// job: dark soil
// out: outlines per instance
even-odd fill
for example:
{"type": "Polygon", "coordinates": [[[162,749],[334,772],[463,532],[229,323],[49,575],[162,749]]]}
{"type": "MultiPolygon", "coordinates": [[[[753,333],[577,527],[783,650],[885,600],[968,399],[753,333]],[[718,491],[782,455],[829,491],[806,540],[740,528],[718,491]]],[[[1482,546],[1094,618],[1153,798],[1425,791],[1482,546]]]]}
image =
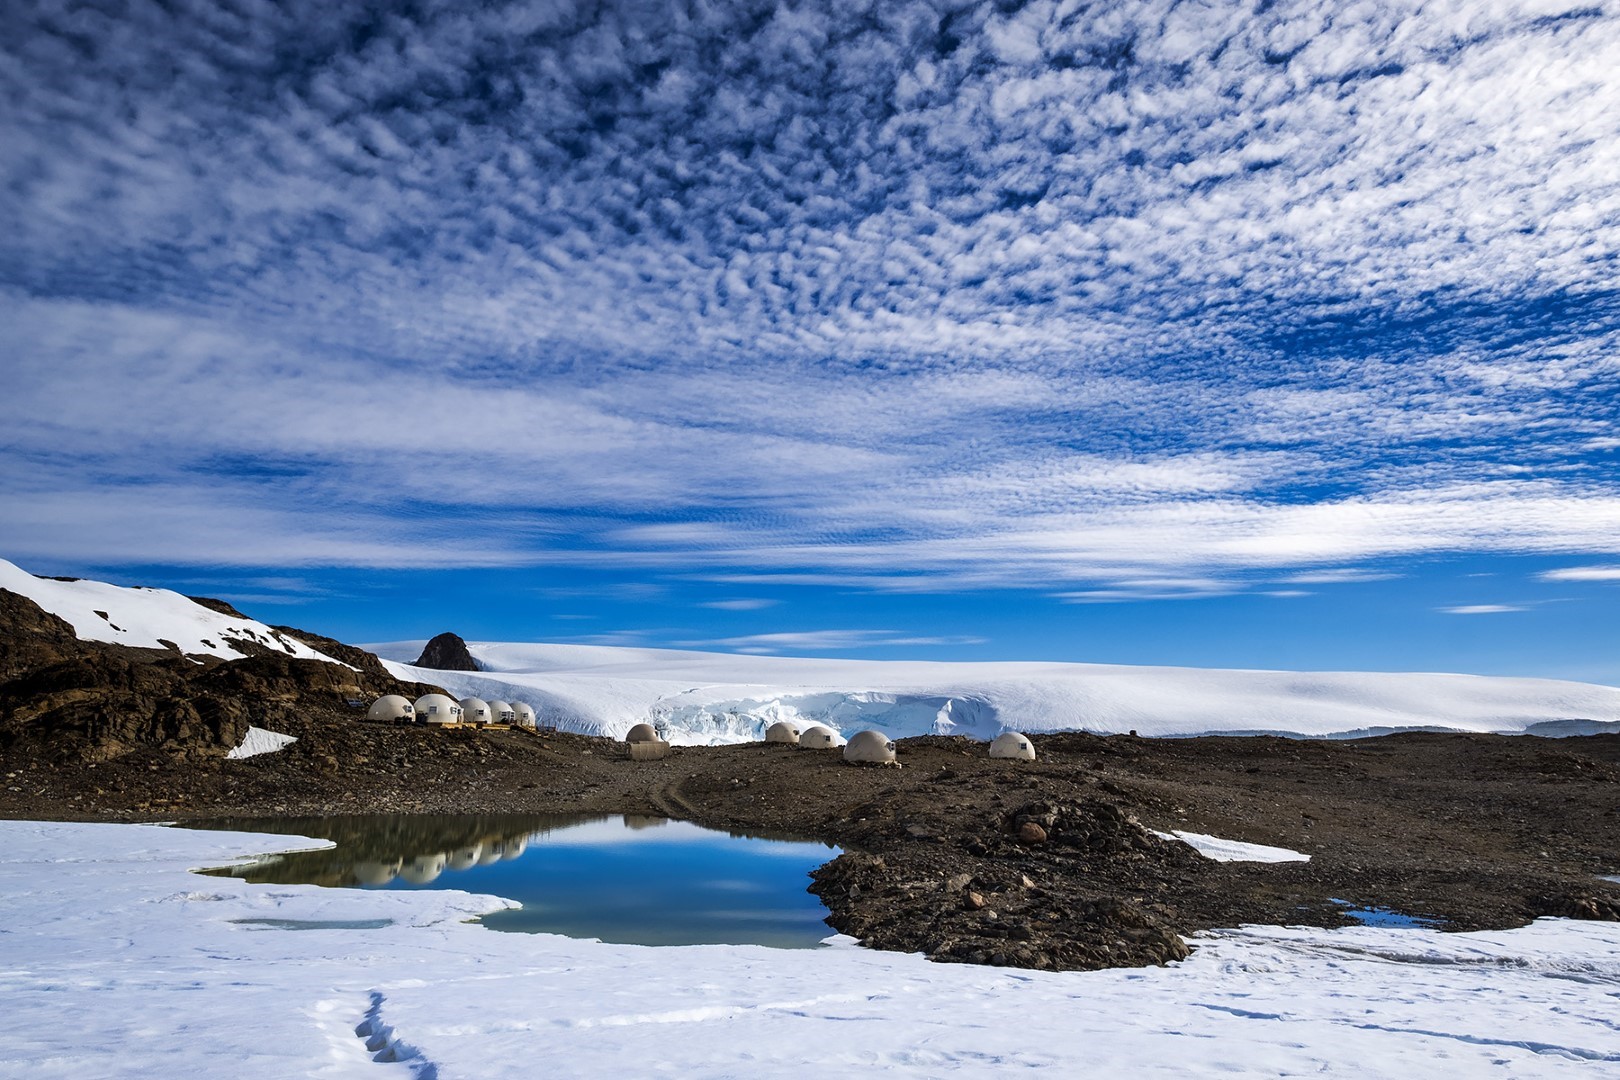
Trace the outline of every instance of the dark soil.
{"type": "Polygon", "coordinates": [[[1514,927],[1541,915],[1620,919],[1620,886],[1594,876],[1620,872],[1620,735],[1562,738],[1411,734],[1352,741],[1304,741],[1265,737],[1162,739],[1074,734],[1035,737],[1038,762],[989,760],[983,744],[943,736],[899,740],[900,768],[844,765],[840,752],[761,743],[711,748],[673,748],[662,760],[632,761],[622,743],[556,732],[444,730],[367,723],[361,695],[415,691],[365,663],[360,671],[270,655],[213,664],[82,644],[48,621],[0,606],[0,817],[128,821],[376,813],[618,813],[669,816],[741,832],[788,834],[838,843],[846,852],[816,872],[813,888],[832,912],[827,922],[877,948],[925,952],[936,959],[1063,970],[1160,963],[1186,955],[1185,935],[1245,923],[1343,925],[1345,906],[1389,908],[1459,930],[1514,927]],[[1295,849],[1313,856],[1307,863],[1216,863],[1149,830],[1183,830],[1295,849]],[[234,762],[223,756],[250,722],[300,737],[284,751],[234,762]]]}

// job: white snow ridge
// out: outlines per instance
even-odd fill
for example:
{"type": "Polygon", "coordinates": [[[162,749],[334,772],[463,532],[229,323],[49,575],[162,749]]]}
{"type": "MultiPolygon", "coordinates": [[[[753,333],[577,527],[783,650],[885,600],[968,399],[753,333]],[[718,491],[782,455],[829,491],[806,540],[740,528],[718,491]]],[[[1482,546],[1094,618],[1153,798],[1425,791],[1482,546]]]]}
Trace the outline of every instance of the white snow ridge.
{"type": "Polygon", "coordinates": [[[263,646],[297,658],[339,662],[255,620],[228,616],[201,605],[174,591],[140,587],[130,588],[89,580],[62,581],[35,576],[0,558],[0,587],[31,599],[43,609],[69,622],[79,640],[107,642],[142,648],[169,648],[171,644],[183,653],[212,655],[234,660],[250,654],[238,645],[263,646]]]}
{"type": "Polygon", "coordinates": [[[469,650],[484,669],[475,673],[432,671],[408,666],[425,643],[412,641],[370,645],[399,678],[443,684],[457,694],[531,701],[544,719],[570,730],[620,737],[635,723],[664,721],[672,743],[711,744],[758,739],[775,720],[823,724],[844,733],[871,727],[894,737],[928,734],[963,734],[984,741],[1007,729],[1033,733],[1073,730],[1153,736],[1268,733],[1309,737],[1346,737],[1409,730],[1565,734],[1620,730],[1620,688],[1556,680],[1425,673],[1312,673],[1057,663],[952,663],[784,658],[666,650],[545,644],[469,643],[469,650]]]}

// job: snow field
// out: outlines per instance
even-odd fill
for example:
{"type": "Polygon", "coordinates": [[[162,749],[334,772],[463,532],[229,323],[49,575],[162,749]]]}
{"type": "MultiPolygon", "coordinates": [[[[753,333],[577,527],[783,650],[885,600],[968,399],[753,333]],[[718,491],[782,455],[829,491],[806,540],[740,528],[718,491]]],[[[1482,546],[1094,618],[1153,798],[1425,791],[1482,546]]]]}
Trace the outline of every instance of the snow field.
{"type": "Polygon", "coordinates": [[[916,956],[868,952],[843,939],[818,952],[715,945],[657,949],[488,931],[460,921],[505,902],[453,892],[389,893],[251,884],[188,874],[186,869],[325,842],[124,825],[1,822],[0,839],[0,1075],[54,1078],[183,1076],[492,1078],[554,1076],[784,1077],[884,1069],[896,1076],[998,1076],[1013,1067],[1059,1076],[1610,1077],[1620,1071],[1620,925],[1547,920],[1509,932],[1447,935],[1425,930],[1246,928],[1199,939],[1194,957],[1172,968],[1060,974],[932,964],[916,956]],[[273,926],[369,920],[374,930],[277,929],[273,926]]]}

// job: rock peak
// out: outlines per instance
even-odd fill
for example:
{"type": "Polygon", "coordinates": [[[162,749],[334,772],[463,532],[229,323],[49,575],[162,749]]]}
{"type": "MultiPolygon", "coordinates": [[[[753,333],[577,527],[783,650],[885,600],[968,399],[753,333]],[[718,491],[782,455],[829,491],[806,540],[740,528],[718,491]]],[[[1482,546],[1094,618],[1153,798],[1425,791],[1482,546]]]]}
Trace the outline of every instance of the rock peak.
{"type": "Polygon", "coordinates": [[[444,632],[428,641],[414,666],[449,671],[476,671],[480,668],[468,651],[465,641],[453,632],[444,632]]]}

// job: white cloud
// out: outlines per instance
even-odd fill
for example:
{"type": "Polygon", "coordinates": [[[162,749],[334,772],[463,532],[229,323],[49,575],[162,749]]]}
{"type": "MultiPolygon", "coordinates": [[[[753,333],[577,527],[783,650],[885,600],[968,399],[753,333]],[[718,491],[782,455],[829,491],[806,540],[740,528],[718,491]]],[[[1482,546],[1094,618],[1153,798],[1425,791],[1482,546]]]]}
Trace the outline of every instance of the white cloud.
{"type": "Polygon", "coordinates": [[[1560,582],[1599,582],[1620,581],[1620,566],[1588,566],[1557,569],[1543,572],[1537,575],[1541,580],[1560,582]]]}
{"type": "Polygon", "coordinates": [[[1490,614],[1528,611],[1527,607],[1519,605],[1501,604],[1480,604],[1437,608],[1437,610],[1445,613],[1463,615],[1490,614]]]}
{"type": "Polygon", "coordinates": [[[751,611],[765,609],[776,605],[779,601],[771,599],[757,598],[734,598],[705,602],[701,606],[713,609],[729,611],[751,611]]]}
{"type": "Polygon", "coordinates": [[[1280,580],[1293,584],[1325,584],[1354,583],[1387,580],[1399,577],[1396,573],[1356,568],[1332,568],[1308,571],[1288,575],[1280,580]]]}
{"type": "Polygon", "coordinates": [[[759,654],[783,651],[839,651],[880,647],[955,646],[981,644],[985,639],[976,636],[928,635],[920,636],[899,631],[863,629],[831,629],[814,631],[769,633],[680,643],[687,647],[725,647],[741,652],[759,654]]]}
{"type": "Polygon", "coordinates": [[[1598,12],[1548,20],[1534,5],[1389,4],[1334,12],[1287,0],[1261,13],[1148,2],[1077,20],[1050,5],[955,10],[947,32],[934,5],[900,0],[866,21],[835,9],[505,4],[396,14],[357,48],[351,7],[250,4],[226,24],[200,6],[138,6],[113,14],[30,12],[0,46],[0,320],[7,328],[8,435],[0,453],[0,549],[19,559],[272,566],[626,565],[746,584],[794,581],[904,592],[1014,585],[1097,601],[1383,579],[1388,562],[1447,552],[1612,557],[1620,552],[1620,485],[1612,471],[1620,348],[1608,255],[1620,247],[1620,19],[1598,12]]]}

